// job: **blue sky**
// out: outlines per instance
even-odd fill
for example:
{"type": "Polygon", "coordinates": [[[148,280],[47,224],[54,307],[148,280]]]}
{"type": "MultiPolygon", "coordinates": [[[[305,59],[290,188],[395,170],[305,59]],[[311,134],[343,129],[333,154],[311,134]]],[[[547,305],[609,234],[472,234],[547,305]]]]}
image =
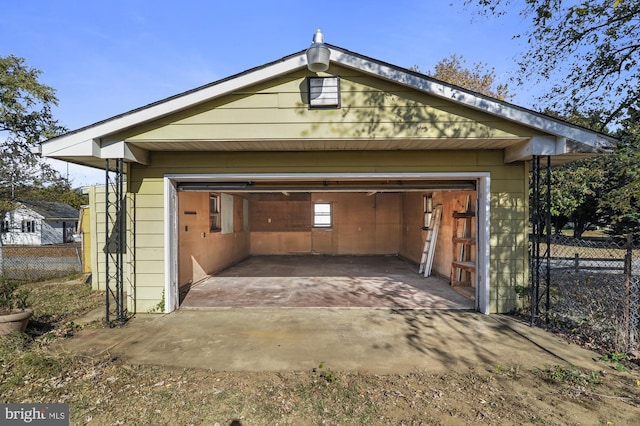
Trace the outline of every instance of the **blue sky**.
{"type": "MultiPolygon", "coordinates": [[[[25,58],[28,64],[43,71],[40,81],[56,89],[60,106],[53,112],[61,124],[72,130],[272,61],[307,48],[317,28],[321,28],[327,42],[364,55],[403,67],[419,66],[423,71],[430,71],[438,61],[453,54],[462,55],[469,67],[479,61],[494,67],[499,81],[505,83],[516,70],[515,59],[523,49],[522,42],[511,38],[526,27],[516,10],[501,19],[487,19],[473,16],[462,7],[462,1],[400,0],[385,2],[372,0],[368,1],[215,1],[112,0],[108,1],[37,0],[25,1],[0,0],[0,56],[11,54],[25,58]]],[[[102,183],[104,173],[72,167],[70,171],[74,185],[102,183]]],[[[514,103],[530,108],[531,97],[525,90],[510,85],[514,103]]]]}

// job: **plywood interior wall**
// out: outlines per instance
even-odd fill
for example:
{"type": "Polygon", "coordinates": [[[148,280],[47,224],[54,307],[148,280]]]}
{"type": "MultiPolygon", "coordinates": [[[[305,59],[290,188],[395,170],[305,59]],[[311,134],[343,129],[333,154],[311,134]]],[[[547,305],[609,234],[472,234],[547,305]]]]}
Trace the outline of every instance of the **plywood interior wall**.
{"type": "MultiPolygon", "coordinates": [[[[249,233],[243,229],[243,217],[244,211],[242,198],[236,195],[231,198],[225,197],[226,201],[233,200],[233,232],[225,233],[218,231],[210,231],[209,206],[209,194],[198,192],[184,192],[178,194],[178,230],[179,284],[183,285],[198,281],[213,273],[221,270],[249,256],[249,233]]],[[[223,210],[232,211],[226,205],[223,210]]]]}
{"type": "Polygon", "coordinates": [[[251,254],[354,254],[358,255],[373,254],[398,254],[400,247],[401,196],[396,193],[384,193],[369,195],[362,193],[292,193],[287,196],[283,194],[251,194],[249,207],[251,239],[251,254]],[[313,203],[331,203],[333,212],[333,223],[331,228],[313,228],[313,203]]]}
{"type": "MultiPolygon", "coordinates": [[[[453,212],[461,212],[466,210],[467,197],[469,197],[473,212],[476,208],[476,191],[432,191],[433,206],[442,205],[443,209],[442,217],[435,248],[433,268],[433,274],[449,278],[453,256],[452,240],[453,236],[453,212]]],[[[423,197],[429,193],[412,192],[403,194],[402,231],[402,241],[400,255],[416,263],[420,262],[427,232],[423,223],[423,197]]],[[[477,230],[473,229],[473,235],[477,235],[477,230]]]]}
{"type": "MultiPolygon", "coordinates": [[[[400,255],[416,263],[420,261],[426,232],[423,228],[423,192],[398,193],[346,193],[341,192],[319,193],[261,193],[233,194],[233,233],[209,232],[209,193],[179,193],[179,277],[181,285],[198,281],[252,255],[318,254],[337,255],[400,255]],[[313,228],[313,203],[331,203],[333,211],[333,223],[331,228],[313,228]]],[[[443,204],[443,212],[433,268],[435,274],[449,277],[452,258],[453,212],[465,210],[467,197],[471,196],[471,204],[475,210],[475,191],[456,191],[452,192],[432,192],[433,205],[443,204]]]]}

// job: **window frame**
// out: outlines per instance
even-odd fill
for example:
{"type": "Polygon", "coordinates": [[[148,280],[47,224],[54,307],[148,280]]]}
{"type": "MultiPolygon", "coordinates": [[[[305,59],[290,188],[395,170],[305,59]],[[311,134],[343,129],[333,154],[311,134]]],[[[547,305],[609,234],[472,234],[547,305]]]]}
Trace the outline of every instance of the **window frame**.
{"type": "Polygon", "coordinates": [[[312,213],[313,214],[312,221],[313,228],[323,228],[325,229],[333,227],[333,202],[313,202],[313,206],[312,213]],[[328,206],[328,213],[319,213],[315,208],[322,205],[328,206]],[[318,221],[318,218],[324,218],[328,216],[328,223],[322,223],[318,221]]]}
{"type": "Polygon", "coordinates": [[[209,193],[209,232],[213,233],[222,231],[221,210],[221,197],[219,193],[209,193]]]}
{"type": "Polygon", "coordinates": [[[423,195],[423,229],[428,230],[433,216],[433,193],[427,193],[423,195]]]}
{"type": "Polygon", "coordinates": [[[36,231],[36,225],[35,220],[22,220],[21,225],[21,232],[24,233],[35,233],[36,231]]]}

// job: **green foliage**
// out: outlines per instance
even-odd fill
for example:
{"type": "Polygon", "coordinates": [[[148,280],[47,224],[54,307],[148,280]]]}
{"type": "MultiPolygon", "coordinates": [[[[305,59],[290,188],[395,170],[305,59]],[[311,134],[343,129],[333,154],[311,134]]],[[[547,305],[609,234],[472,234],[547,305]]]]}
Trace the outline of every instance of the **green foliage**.
{"type": "Polygon", "coordinates": [[[567,385],[573,387],[583,387],[589,385],[595,385],[601,382],[599,373],[593,371],[591,372],[585,372],[574,366],[566,367],[556,365],[552,367],[546,366],[542,369],[537,371],[538,375],[547,381],[567,385]]]}
{"type": "MultiPolygon", "coordinates": [[[[53,119],[52,109],[57,103],[54,89],[38,81],[41,71],[28,66],[23,58],[11,55],[4,57],[0,56],[0,199],[13,200],[24,197],[24,191],[64,180],[55,170],[36,155],[31,152],[31,148],[37,143],[60,134],[66,130],[53,119]]],[[[0,213],[6,212],[8,206],[3,203],[0,207],[0,213]]]]}
{"type": "Polygon", "coordinates": [[[16,386],[23,386],[27,380],[34,378],[41,378],[41,380],[49,380],[62,372],[64,368],[64,361],[60,355],[49,353],[34,346],[27,334],[23,333],[13,333],[3,336],[0,340],[0,378],[0,394],[6,394],[9,389],[16,386]]]}
{"type": "Polygon", "coordinates": [[[52,107],[58,104],[54,89],[39,82],[40,71],[27,65],[25,59],[10,55],[6,57],[0,57],[0,106],[0,130],[10,133],[13,137],[30,145],[41,141],[45,138],[56,136],[62,129],[52,117],[52,107]]]}
{"type": "Polygon", "coordinates": [[[599,163],[603,162],[603,156],[569,163],[552,170],[551,177],[551,195],[552,199],[551,212],[555,229],[558,233],[568,221],[574,223],[574,236],[579,237],[592,225],[600,223],[598,212],[598,202],[606,188],[606,173],[599,163]]]}
{"type": "Polygon", "coordinates": [[[318,367],[313,369],[313,373],[315,373],[327,383],[334,383],[337,379],[337,377],[334,372],[329,369],[325,369],[324,362],[321,362],[318,367]]]}
{"type": "Polygon", "coordinates": [[[610,225],[614,234],[633,233],[640,236],[640,112],[637,108],[629,112],[629,117],[622,121],[621,126],[615,135],[621,141],[617,151],[608,157],[604,167],[607,173],[607,189],[599,203],[599,208],[605,219],[610,225]]]}
{"type": "Polygon", "coordinates": [[[602,109],[603,113],[602,128],[611,123],[618,123],[626,116],[630,108],[637,107],[640,101],[640,45],[637,41],[640,30],[640,1],[587,0],[579,2],[569,2],[542,0],[531,0],[516,4],[509,0],[465,0],[465,6],[475,6],[477,14],[488,16],[499,16],[507,14],[518,14],[530,22],[522,34],[513,35],[526,41],[527,49],[518,61],[519,71],[516,80],[519,85],[529,87],[536,82],[543,86],[542,95],[539,100],[551,108],[566,115],[577,106],[583,109],[602,109]]]}
{"type": "Polygon", "coordinates": [[[65,333],[74,326],[70,323],[73,319],[104,305],[104,292],[94,291],[84,281],[83,276],[79,275],[72,281],[59,280],[27,283],[22,284],[29,292],[29,304],[34,310],[34,315],[26,332],[38,334],[42,331],[34,329],[40,324],[48,331],[50,325],[55,323],[57,328],[61,331],[66,328],[65,333]]]}
{"type": "Polygon", "coordinates": [[[0,277],[0,313],[7,313],[13,311],[13,310],[24,309],[28,307],[27,300],[29,296],[29,292],[25,289],[17,282],[0,277]]]}
{"type": "Polygon", "coordinates": [[[63,179],[44,186],[22,188],[19,194],[21,199],[35,201],[53,201],[65,203],[79,210],[82,205],[88,205],[88,196],[82,194],[82,190],[71,188],[69,180],[63,179]]]}
{"type": "MultiPolygon", "coordinates": [[[[621,142],[615,152],[569,163],[552,169],[551,190],[552,203],[551,212],[554,227],[557,233],[569,222],[573,222],[573,237],[580,237],[592,225],[604,226],[610,234],[621,235],[629,233],[640,234],[640,125],[638,121],[640,114],[636,109],[628,112],[629,117],[621,122],[621,127],[612,135],[618,138],[621,142]]],[[[599,126],[602,119],[602,111],[594,111],[584,114],[574,111],[568,117],[560,117],[572,123],[593,129],[599,126]]],[[[557,116],[554,112],[546,111],[547,114],[557,116]]]]}
{"type": "Polygon", "coordinates": [[[163,290],[161,298],[159,302],[154,306],[147,311],[150,313],[156,313],[154,312],[164,313],[165,311],[165,295],[164,290],[163,290]]]}
{"type": "Polygon", "coordinates": [[[602,355],[600,358],[601,361],[609,362],[614,364],[614,368],[618,371],[628,371],[623,362],[627,359],[627,354],[620,352],[611,352],[613,353],[602,355]]]}

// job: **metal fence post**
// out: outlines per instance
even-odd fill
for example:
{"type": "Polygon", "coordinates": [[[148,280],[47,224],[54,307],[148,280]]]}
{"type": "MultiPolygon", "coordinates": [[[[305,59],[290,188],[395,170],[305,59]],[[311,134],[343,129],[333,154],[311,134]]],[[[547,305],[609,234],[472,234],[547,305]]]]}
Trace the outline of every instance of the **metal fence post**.
{"type": "Polygon", "coordinates": [[[632,248],[633,238],[631,234],[627,234],[626,251],[624,261],[625,287],[625,309],[624,313],[625,329],[625,341],[626,351],[629,351],[631,346],[631,326],[630,322],[631,308],[631,285],[632,263],[632,258],[633,252],[632,248]]]}

